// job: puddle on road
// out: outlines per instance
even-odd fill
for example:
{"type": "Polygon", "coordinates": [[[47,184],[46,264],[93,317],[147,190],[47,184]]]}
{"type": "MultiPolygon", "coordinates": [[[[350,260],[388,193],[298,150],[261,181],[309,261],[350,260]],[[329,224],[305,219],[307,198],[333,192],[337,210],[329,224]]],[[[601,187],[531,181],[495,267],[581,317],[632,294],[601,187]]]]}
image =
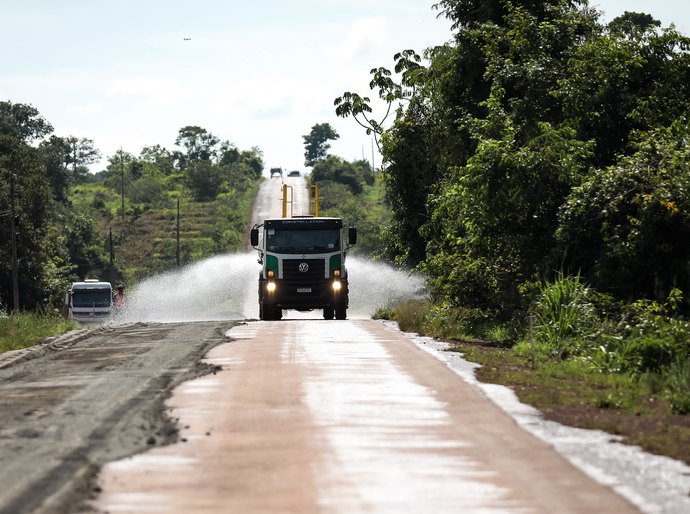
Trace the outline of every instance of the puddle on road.
{"type": "MultiPolygon", "coordinates": [[[[257,280],[260,268],[255,251],[246,253],[217,256],[185,266],[181,269],[160,274],[144,280],[128,293],[127,310],[113,317],[114,322],[156,321],[161,322],[256,319],[258,315],[257,280]]],[[[350,318],[368,318],[378,308],[421,296],[425,288],[424,279],[420,276],[401,271],[382,263],[376,263],[361,257],[349,257],[347,263],[350,276],[350,308],[348,312],[350,318]]],[[[321,317],[320,311],[313,311],[308,317],[321,317]]],[[[285,317],[290,318],[295,311],[287,311],[285,317]]]]}

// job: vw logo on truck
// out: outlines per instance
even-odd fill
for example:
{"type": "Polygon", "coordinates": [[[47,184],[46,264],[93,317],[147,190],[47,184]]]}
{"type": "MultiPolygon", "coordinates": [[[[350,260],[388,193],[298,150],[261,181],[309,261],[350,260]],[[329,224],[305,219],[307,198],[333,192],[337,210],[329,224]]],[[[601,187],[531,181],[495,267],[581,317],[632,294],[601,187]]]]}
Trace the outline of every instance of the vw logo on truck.
{"type": "Polygon", "coordinates": [[[305,273],[309,270],[309,266],[308,263],[304,262],[303,262],[301,263],[300,263],[298,268],[300,272],[305,273]]]}

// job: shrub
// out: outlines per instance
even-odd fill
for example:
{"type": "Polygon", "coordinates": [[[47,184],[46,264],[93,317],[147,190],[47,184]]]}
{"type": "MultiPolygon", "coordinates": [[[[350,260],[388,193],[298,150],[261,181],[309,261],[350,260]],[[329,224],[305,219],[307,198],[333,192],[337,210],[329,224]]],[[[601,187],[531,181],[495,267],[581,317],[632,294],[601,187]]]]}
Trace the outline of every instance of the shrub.
{"type": "Polygon", "coordinates": [[[561,272],[553,282],[541,282],[540,293],[532,311],[534,322],[530,336],[539,347],[551,354],[564,358],[572,351],[572,344],[573,340],[585,334],[592,326],[597,318],[593,308],[587,299],[588,289],[581,283],[579,274],[575,276],[566,276],[561,272]]]}
{"type": "Polygon", "coordinates": [[[413,332],[422,334],[426,333],[425,328],[425,322],[433,307],[429,302],[418,300],[412,300],[398,306],[396,310],[396,319],[401,330],[407,332],[413,332]]]}
{"type": "Polygon", "coordinates": [[[666,375],[666,396],[675,414],[690,414],[690,358],[685,358],[677,361],[671,366],[666,375]]]}

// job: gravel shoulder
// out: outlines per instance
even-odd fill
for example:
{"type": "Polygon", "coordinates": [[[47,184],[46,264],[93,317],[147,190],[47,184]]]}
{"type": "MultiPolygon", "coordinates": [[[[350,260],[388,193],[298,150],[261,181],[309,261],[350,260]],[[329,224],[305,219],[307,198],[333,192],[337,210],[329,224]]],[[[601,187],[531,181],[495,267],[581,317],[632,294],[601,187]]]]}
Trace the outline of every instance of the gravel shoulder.
{"type": "Polygon", "coordinates": [[[145,323],[104,326],[91,331],[81,331],[50,340],[29,350],[3,355],[0,362],[0,460],[4,464],[0,469],[0,514],[27,512],[59,513],[87,510],[82,504],[92,492],[92,481],[104,463],[175,441],[179,432],[175,422],[167,417],[163,402],[180,382],[215,371],[214,367],[199,362],[211,348],[228,340],[224,335],[235,323],[227,321],[157,324],[145,323]]]}

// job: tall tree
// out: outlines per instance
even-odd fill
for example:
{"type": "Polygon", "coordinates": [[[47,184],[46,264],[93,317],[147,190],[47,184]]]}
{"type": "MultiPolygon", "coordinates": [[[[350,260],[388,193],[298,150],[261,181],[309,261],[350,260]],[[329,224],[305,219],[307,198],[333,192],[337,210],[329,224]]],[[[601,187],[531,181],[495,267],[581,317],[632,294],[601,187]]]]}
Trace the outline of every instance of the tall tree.
{"type": "MultiPolygon", "coordinates": [[[[0,241],[9,242],[14,235],[10,233],[9,208],[14,203],[15,223],[19,236],[17,242],[20,307],[31,308],[47,303],[56,289],[61,287],[55,263],[51,257],[50,242],[47,234],[51,221],[53,203],[50,184],[47,177],[42,152],[29,143],[50,133],[52,128],[36,109],[29,105],[0,102],[0,213],[0,241]],[[14,188],[14,199],[10,197],[14,188]],[[13,181],[15,188],[9,187],[13,181]]],[[[0,249],[0,303],[11,306],[12,288],[12,262],[9,244],[1,244],[0,249]]]]}
{"type": "Polygon", "coordinates": [[[40,143],[39,148],[43,155],[47,177],[50,182],[54,199],[59,202],[66,203],[67,199],[68,190],[72,182],[72,175],[66,164],[70,150],[69,146],[64,138],[52,135],[49,139],[45,140],[40,143]]]}
{"type": "Polygon", "coordinates": [[[305,148],[305,165],[311,167],[315,165],[317,161],[323,159],[327,156],[330,145],[328,141],[339,139],[339,134],[331,127],[329,123],[322,123],[313,125],[309,134],[303,136],[305,148]]]}
{"type": "Polygon", "coordinates": [[[0,135],[12,136],[18,140],[28,144],[49,134],[53,131],[53,127],[42,117],[37,109],[29,105],[4,101],[0,103],[0,135]]]}
{"type": "Polygon", "coordinates": [[[69,147],[66,164],[71,166],[73,179],[77,183],[83,182],[89,171],[88,166],[95,163],[100,159],[101,155],[99,150],[95,148],[93,140],[86,138],[78,138],[74,136],[69,136],[65,139],[69,147]]]}
{"type": "Polygon", "coordinates": [[[182,147],[186,150],[185,165],[201,161],[209,161],[215,158],[218,150],[216,146],[220,143],[220,139],[202,127],[194,126],[185,126],[178,131],[178,135],[175,142],[177,146],[182,147]]]}

